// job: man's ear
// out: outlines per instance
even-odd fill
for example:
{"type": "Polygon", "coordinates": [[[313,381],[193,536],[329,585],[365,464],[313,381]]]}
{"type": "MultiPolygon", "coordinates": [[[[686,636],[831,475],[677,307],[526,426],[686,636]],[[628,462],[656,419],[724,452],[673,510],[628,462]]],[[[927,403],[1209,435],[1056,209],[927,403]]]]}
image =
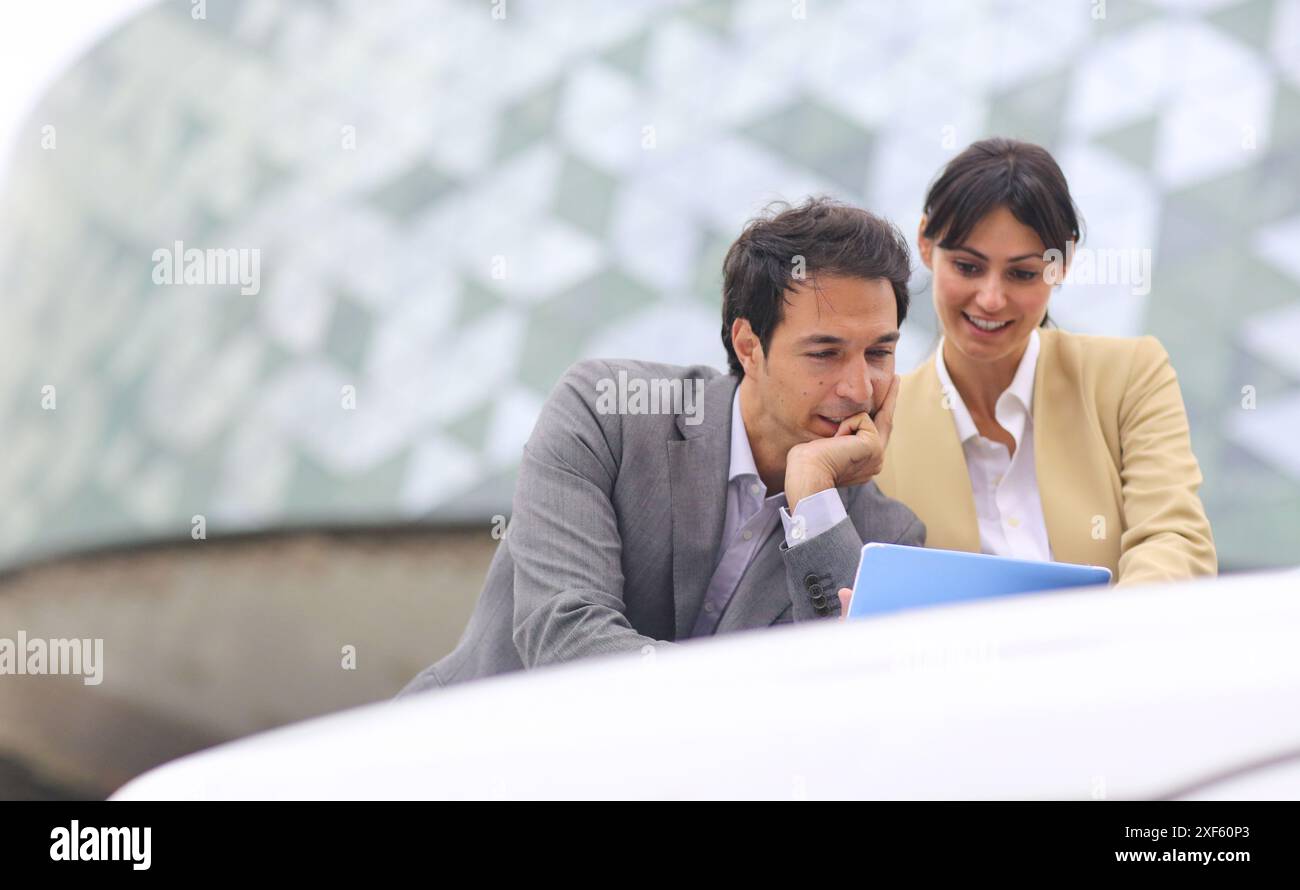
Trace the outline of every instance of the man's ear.
{"type": "Polygon", "coordinates": [[[917,241],[919,253],[923,263],[927,269],[932,269],[932,258],[933,240],[924,235],[927,223],[927,217],[923,215],[918,226],[917,241]]]}
{"type": "Polygon", "coordinates": [[[732,345],[747,377],[753,374],[763,356],[761,343],[753,331],[748,320],[744,318],[738,318],[733,321],[731,332],[732,345]]]}

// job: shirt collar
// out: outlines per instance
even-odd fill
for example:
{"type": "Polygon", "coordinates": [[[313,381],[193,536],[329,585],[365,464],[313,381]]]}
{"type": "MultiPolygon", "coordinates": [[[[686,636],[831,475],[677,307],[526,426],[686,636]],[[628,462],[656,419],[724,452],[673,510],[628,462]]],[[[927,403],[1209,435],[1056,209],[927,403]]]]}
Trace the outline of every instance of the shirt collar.
{"type": "MultiPolygon", "coordinates": [[[[1039,330],[1034,329],[1010,386],[1000,395],[995,409],[998,419],[1017,442],[1021,441],[1027,421],[1032,418],[1033,389],[1040,348],[1039,330]],[[1019,410],[1011,410],[1013,401],[1019,403],[1019,410]]],[[[955,421],[960,441],[964,443],[968,439],[979,435],[969,411],[952,381],[943,359],[943,339],[942,336],[934,360],[942,391],[948,399],[955,421]]]]}
{"type": "Polygon", "coordinates": [[[1009,395],[1019,401],[1021,406],[1028,415],[1032,415],[1032,408],[1035,373],[1040,350],[1040,340],[1038,331],[1036,327],[1031,333],[1030,339],[1012,382],[1003,395],[1009,395]]]}
{"type": "Polygon", "coordinates": [[[729,481],[745,476],[752,476],[758,480],[758,474],[740,408],[740,387],[737,385],[733,400],[732,413],[729,481]]]}

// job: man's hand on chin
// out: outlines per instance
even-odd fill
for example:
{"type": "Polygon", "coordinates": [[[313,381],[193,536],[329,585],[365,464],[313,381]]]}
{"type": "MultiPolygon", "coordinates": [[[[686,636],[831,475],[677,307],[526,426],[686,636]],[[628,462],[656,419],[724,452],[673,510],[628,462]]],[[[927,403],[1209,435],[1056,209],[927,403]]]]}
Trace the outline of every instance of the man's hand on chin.
{"type": "Polygon", "coordinates": [[[874,420],[865,411],[845,419],[834,435],[794,445],[788,453],[785,477],[786,500],[790,510],[794,510],[800,500],[825,489],[864,484],[880,472],[892,424],[900,378],[895,374],[874,420]]]}

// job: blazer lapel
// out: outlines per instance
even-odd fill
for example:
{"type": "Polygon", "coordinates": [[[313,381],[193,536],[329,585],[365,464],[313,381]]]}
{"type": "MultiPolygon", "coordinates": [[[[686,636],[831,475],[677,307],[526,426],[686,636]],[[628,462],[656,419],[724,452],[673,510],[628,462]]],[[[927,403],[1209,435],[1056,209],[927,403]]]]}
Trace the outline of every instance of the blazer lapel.
{"type": "Polygon", "coordinates": [[[738,381],[728,373],[711,379],[705,387],[701,423],[694,425],[686,424],[684,416],[677,417],[677,425],[683,439],[667,442],[671,498],[673,585],[676,639],[685,639],[693,628],[712,574],[725,520],[726,490],[729,473],[732,401],[738,381]]]}
{"type": "Polygon", "coordinates": [[[1067,432],[1085,422],[1088,414],[1080,397],[1079,381],[1072,379],[1060,362],[1058,331],[1040,331],[1040,353],[1035,378],[1033,409],[1035,469],[1044,519],[1054,561],[1078,564],[1106,564],[1104,545],[1099,546],[1092,538],[1092,517],[1098,511],[1090,508],[1095,496],[1088,489],[1090,475],[1082,470],[1088,466],[1089,454],[1078,452],[1089,447],[1089,438],[1080,432],[1067,432]]]}
{"type": "Polygon", "coordinates": [[[946,396],[943,391],[931,355],[909,383],[921,391],[909,396],[907,405],[912,409],[906,416],[895,418],[895,440],[890,442],[889,448],[915,449],[921,460],[907,459],[904,465],[917,471],[920,478],[900,480],[900,498],[922,518],[927,527],[927,547],[977,552],[981,550],[975,505],[964,453],[946,396]]]}

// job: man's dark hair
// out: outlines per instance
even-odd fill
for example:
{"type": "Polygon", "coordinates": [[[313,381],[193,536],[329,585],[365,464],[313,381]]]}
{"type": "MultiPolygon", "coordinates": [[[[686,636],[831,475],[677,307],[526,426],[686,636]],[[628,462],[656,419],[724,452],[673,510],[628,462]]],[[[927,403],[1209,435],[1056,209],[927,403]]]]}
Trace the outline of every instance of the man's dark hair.
{"type": "MultiPolygon", "coordinates": [[[[1006,206],[1017,220],[1035,231],[1047,249],[1054,249],[1068,255],[1068,242],[1079,242],[1082,237],[1082,223],[1063,172],[1047,149],[1032,143],[1001,137],[977,141],[950,160],[929,189],[925,199],[926,226],[922,233],[926,239],[938,239],[939,246],[948,249],[960,246],[983,218],[999,206],[1006,206]]],[[[1045,314],[1042,325],[1046,326],[1050,320],[1045,314]]]]}
{"type": "Polygon", "coordinates": [[[869,212],[826,197],[816,196],[795,207],[776,201],[750,222],[729,249],[723,264],[723,321],[721,333],[732,375],[742,378],[744,373],[731,340],[731,328],[736,318],[746,318],[767,353],[776,327],[782,320],[787,291],[800,284],[815,284],[817,274],[873,280],[888,279],[895,297],[899,325],[904,321],[909,303],[910,264],[907,243],[895,225],[869,212]],[[794,278],[801,264],[804,281],[794,278]]]}

